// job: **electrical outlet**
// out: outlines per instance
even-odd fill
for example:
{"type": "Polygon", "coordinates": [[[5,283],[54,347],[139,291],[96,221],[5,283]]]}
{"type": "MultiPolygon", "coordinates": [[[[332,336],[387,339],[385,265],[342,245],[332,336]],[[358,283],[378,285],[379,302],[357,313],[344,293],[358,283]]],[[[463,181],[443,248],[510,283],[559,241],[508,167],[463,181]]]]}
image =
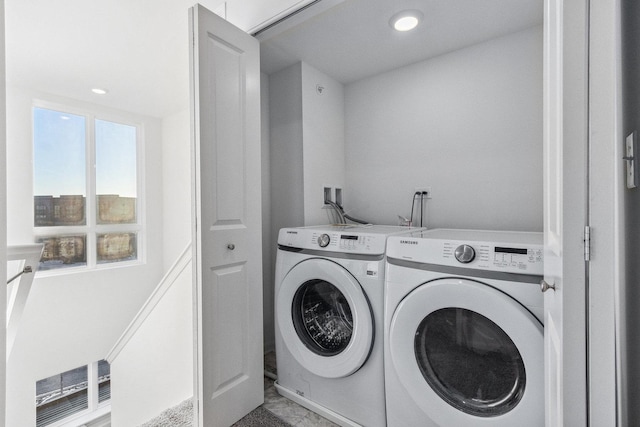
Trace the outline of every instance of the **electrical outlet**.
{"type": "Polygon", "coordinates": [[[430,186],[426,187],[416,187],[414,190],[414,194],[418,192],[422,193],[423,192],[427,192],[426,200],[427,199],[432,199],[433,197],[432,190],[430,186]]]}

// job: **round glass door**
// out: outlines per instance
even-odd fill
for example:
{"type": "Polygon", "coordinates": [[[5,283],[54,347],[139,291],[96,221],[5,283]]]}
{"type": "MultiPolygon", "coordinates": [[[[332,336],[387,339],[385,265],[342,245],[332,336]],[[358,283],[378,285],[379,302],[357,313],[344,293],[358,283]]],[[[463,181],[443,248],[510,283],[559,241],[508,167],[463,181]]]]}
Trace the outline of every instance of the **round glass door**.
{"type": "Polygon", "coordinates": [[[489,425],[493,427],[534,426],[544,425],[544,362],[543,325],[517,300],[490,285],[462,278],[442,278],[424,283],[411,291],[399,302],[389,323],[389,337],[385,345],[388,350],[391,375],[397,377],[399,387],[435,424],[444,426],[489,425]]]}
{"type": "Polygon", "coordinates": [[[293,324],[298,336],[308,349],[319,355],[326,356],[333,356],[340,353],[346,349],[353,333],[353,318],[351,309],[344,295],[337,287],[326,281],[318,279],[314,279],[306,282],[300,286],[294,296],[291,309],[293,324]]]}
{"type": "Polygon", "coordinates": [[[303,368],[319,376],[326,378],[342,378],[352,374],[362,367],[370,354],[374,339],[374,327],[372,311],[367,296],[357,280],[344,266],[330,260],[318,258],[310,258],[295,265],[276,287],[275,302],[277,339],[303,368]]]}
{"type": "Polygon", "coordinates": [[[417,327],[414,343],[415,357],[423,377],[436,393],[448,403],[459,410],[476,416],[487,417],[503,415],[518,405],[524,393],[526,384],[526,374],[522,357],[515,344],[499,326],[487,318],[473,311],[460,308],[444,308],[428,314],[417,327]]]}

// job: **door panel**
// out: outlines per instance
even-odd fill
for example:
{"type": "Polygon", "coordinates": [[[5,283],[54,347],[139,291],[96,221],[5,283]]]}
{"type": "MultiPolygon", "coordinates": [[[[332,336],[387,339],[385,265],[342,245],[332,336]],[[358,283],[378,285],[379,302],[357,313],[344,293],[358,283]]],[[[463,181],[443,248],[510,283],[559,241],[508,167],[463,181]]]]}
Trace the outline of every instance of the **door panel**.
{"type": "MultiPolygon", "coordinates": [[[[212,291],[205,294],[209,297],[216,297],[202,302],[206,305],[212,307],[205,323],[210,324],[214,342],[224,343],[224,353],[217,351],[223,356],[216,362],[214,356],[214,376],[212,384],[212,392],[214,396],[223,392],[229,387],[248,379],[245,373],[249,370],[248,361],[248,343],[245,338],[251,333],[247,329],[247,304],[244,287],[235,286],[246,281],[246,270],[243,265],[236,265],[212,270],[211,281],[208,286],[212,291]],[[225,319],[224,323],[216,320],[225,319]],[[233,325],[232,329],[229,325],[233,325]]],[[[215,348],[212,354],[216,354],[215,348]]]]}
{"type": "Polygon", "coordinates": [[[201,6],[197,4],[191,11],[192,44],[193,144],[194,194],[194,313],[197,343],[195,389],[199,426],[229,426],[263,402],[261,227],[259,42],[201,6]]]}
{"type": "Polygon", "coordinates": [[[546,290],[544,300],[545,348],[545,390],[546,426],[587,425],[586,338],[586,283],[583,238],[584,227],[587,223],[586,197],[587,193],[588,93],[588,0],[545,0],[544,23],[544,141],[543,145],[544,189],[545,281],[556,288],[546,290]]]}

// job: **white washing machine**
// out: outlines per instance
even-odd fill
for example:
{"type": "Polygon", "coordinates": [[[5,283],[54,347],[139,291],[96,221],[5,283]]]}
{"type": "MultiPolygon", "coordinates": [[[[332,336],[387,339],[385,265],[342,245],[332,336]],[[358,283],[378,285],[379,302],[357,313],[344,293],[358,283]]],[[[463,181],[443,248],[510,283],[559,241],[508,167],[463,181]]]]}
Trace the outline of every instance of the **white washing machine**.
{"type": "Polygon", "coordinates": [[[541,233],[435,229],[406,236],[389,238],[387,245],[385,316],[385,377],[388,427],[436,426],[537,427],[544,426],[543,299],[539,284],[543,274],[543,238],[541,233]]]}
{"type": "Polygon", "coordinates": [[[417,228],[382,226],[329,225],[312,227],[282,229],[279,233],[275,281],[275,317],[277,376],[276,387],[279,393],[343,426],[386,426],[382,330],[383,325],[385,253],[387,237],[396,234],[407,234],[417,228]]]}

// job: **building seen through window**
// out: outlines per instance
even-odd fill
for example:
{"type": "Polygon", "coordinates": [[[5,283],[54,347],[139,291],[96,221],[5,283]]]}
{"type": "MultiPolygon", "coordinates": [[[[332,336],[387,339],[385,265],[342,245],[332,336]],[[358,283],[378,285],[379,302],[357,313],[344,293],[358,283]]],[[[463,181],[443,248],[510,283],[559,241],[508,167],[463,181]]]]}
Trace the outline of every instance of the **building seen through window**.
{"type": "Polygon", "coordinates": [[[37,242],[45,243],[40,270],[68,267],[93,266],[100,264],[136,260],[138,256],[139,235],[141,229],[138,213],[140,201],[138,197],[139,180],[137,175],[139,136],[139,126],[100,119],[92,114],[76,114],[44,108],[34,107],[34,227],[37,242]]]}

